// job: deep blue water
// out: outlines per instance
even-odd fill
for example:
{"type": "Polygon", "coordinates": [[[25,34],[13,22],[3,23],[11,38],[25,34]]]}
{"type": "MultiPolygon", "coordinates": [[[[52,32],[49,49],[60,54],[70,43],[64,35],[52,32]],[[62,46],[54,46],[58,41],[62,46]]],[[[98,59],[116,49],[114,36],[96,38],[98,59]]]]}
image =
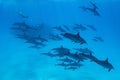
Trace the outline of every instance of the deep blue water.
{"type": "Polygon", "coordinates": [[[0,0],[0,36],[0,80],[120,80],[120,75],[119,77],[120,71],[120,35],[119,37],[120,31],[120,1],[118,0],[90,0],[94,2],[95,2],[98,7],[99,7],[98,11],[100,14],[100,16],[96,16],[91,13],[91,12],[83,10],[77,7],[82,6],[87,6],[87,7],[91,6],[88,0],[34,0],[0,0]],[[67,25],[72,31],[70,31],[70,33],[75,34],[79,31],[76,32],[72,29],[74,25],[74,24],[93,25],[96,27],[97,31],[92,31],[94,30],[89,29],[85,31],[80,31],[80,35],[87,41],[87,44],[84,44],[80,45],[79,43],[75,43],[70,40],[63,37],[62,36],[63,40],[59,41],[52,40],[48,39],[48,42],[47,42],[45,47],[38,49],[28,48],[32,45],[24,42],[26,41],[21,39],[15,37],[15,35],[21,33],[18,31],[13,31],[11,28],[15,22],[22,22],[24,21],[31,26],[35,26],[37,25],[44,24],[44,30],[41,26],[38,32],[34,31],[30,31],[27,35],[33,36],[39,33],[42,37],[47,38],[49,37],[48,34],[61,34],[59,31],[51,29],[52,27],[57,26],[67,25]],[[109,73],[107,69],[89,60],[85,60],[84,62],[80,62],[85,66],[83,66],[75,70],[66,70],[62,67],[54,65],[60,62],[56,61],[57,58],[53,58],[46,56],[45,56],[40,53],[45,53],[51,51],[52,48],[56,48],[61,46],[62,45],[67,48],[69,48],[74,54],[75,50],[72,48],[87,48],[91,49],[94,53],[92,54],[96,57],[101,60],[105,60],[107,57],[109,61],[114,67],[109,73]],[[101,36],[104,40],[105,41],[101,42],[100,41],[96,42],[92,40],[94,36],[101,36]],[[25,19],[23,18],[17,13],[21,12],[25,15],[29,16],[29,18],[25,19]]]}

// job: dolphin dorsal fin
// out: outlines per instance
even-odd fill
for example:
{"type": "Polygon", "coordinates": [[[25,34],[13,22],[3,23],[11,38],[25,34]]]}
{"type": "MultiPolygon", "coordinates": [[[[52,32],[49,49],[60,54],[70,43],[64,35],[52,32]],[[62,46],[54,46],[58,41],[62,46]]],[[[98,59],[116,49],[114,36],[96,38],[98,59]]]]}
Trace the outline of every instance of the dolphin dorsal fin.
{"type": "Polygon", "coordinates": [[[107,57],[105,61],[108,62],[108,58],[107,57]]]}
{"type": "Polygon", "coordinates": [[[63,45],[61,45],[61,48],[63,48],[63,45]]]}
{"type": "Polygon", "coordinates": [[[79,32],[78,31],[77,36],[80,36],[79,32]]]}

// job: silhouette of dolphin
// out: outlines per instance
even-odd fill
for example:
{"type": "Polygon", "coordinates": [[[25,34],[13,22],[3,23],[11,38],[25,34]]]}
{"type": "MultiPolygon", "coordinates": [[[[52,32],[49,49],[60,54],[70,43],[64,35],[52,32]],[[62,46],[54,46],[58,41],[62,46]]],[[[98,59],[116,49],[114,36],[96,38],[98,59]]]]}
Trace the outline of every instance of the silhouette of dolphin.
{"type": "Polygon", "coordinates": [[[108,69],[108,72],[112,71],[110,70],[115,68],[113,66],[108,60],[108,58],[105,59],[107,60],[97,60],[93,61],[100,65],[103,66],[103,67],[108,69]]]}

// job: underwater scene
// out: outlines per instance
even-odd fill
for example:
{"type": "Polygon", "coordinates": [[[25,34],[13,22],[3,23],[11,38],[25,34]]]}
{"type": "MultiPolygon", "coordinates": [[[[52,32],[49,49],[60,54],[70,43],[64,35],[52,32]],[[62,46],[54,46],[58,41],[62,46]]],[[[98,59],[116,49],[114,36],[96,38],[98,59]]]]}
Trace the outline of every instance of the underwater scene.
{"type": "Polygon", "coordinates": [[[0,0],[0,58],[0,80],[120,80],[120,0],[0,0]]]}

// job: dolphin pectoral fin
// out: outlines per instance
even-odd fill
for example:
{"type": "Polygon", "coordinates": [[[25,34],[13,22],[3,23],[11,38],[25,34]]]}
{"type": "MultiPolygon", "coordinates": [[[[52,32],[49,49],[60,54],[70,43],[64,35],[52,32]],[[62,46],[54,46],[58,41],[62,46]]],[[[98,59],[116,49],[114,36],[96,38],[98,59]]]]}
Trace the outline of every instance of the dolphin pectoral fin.
{"type": "Polygon", "coordinates": [[[111,68],[109,68],[108,71],[109,73],[111,70],[111,68]]]}

